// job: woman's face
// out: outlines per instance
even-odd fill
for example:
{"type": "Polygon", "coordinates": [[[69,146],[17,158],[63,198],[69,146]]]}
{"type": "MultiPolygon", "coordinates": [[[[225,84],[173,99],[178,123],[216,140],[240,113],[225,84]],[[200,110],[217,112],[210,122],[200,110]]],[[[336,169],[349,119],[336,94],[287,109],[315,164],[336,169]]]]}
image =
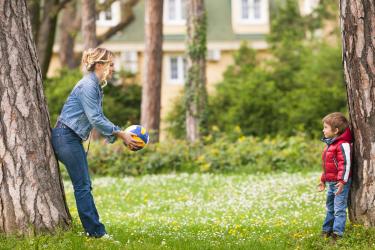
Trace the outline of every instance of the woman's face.
{"type": "Polygon", "coordinates": [[[95,70],[97,74],[101,81],[102,80],[107,80],[112,79],[114,71],[114,64],[112,60],[111,60],[107,63],[98,63],[96,68],[95,70]]]}

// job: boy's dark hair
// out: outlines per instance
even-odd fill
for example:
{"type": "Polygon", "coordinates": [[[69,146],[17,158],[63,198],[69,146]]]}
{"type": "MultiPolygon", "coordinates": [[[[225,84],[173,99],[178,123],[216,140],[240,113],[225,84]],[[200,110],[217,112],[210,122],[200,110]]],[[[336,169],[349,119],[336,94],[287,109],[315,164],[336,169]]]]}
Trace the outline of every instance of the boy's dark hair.
{"type": "Polygon", "coordinates": [[[339,112],[335,112],[327,115],[322,119],[322,122],[327,124],[331,126],[334,129],[338,128],[339,132],[339,134],[342,134],[346,129],[349,125],[349,123],[345,116],[341,113],[339,112]]]}

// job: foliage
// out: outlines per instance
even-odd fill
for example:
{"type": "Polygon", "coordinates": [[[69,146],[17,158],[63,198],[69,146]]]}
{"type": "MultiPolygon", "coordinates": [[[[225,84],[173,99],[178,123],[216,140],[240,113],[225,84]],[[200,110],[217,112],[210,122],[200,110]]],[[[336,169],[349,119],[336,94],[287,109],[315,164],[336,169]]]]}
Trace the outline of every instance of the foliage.
{"type": "MultiPolygon", "coordinates": [[[[116,86],[109,84],[104,88],[103,108],[104,114],[114,123],[123,126],[130,124],[135,124],[139,122],[140,114],[141,92],[141,87],[135,83],[128,84],[123,84],[116,86]]],[[[59,76],[51,78],[46,81],[44,86],[51,120],[51,125],[54,125],[62,109],[64,103],[74,86],[82,77],[82,73],[78,70],[72,70],[62,69],[59,76]]]]}
{"type": "Polygon", "coordinates": [[[255,52],[243,45],[235,55],[235,65],[229,67],[224,75],[224,82],[217,84],[216,94],[210,100],[210,122],[211,126],[216,126],[228,133],[232,133],[235,127],[239,126],[246,135],[271,135],[277,133],[282,124],[283,118],[278,108],[279,102],[282,96],[271,76],[264,69],[255,66],[255,52]]]}
{"type": "Polygon", "coordinates": [[[301,63],[301,70],[295,74],[295,78],[296,86],[284,96],[285,100],[282,112],[288,115],[288,130],[292,131],[294,126],[298,129],[302,130],[317,137],[321,135],[322,117],[329,113],[338,111],[346,113],[346,93],[342,71],[341,56],[341,50],[339,46],[335,47],[331,47],[325,44],[319,44],[317,47],[311,47],[310,53],[306,53],[301,63]]]}
{"type": "Polygon", "coordinates": [[[132,124],[138,124],[140,120],[141,94],[142,96],[141,87],[137,84],[132,84],[116,86],[109,84],[104,90],[104,94],[103,109],[104,113],[112,122],[121,126],[126,126],[132,124]]]}
{"type": "Polygon", "coordinates": [[[284,92],[286,92],[294,88],[295,85],[294,76],[301,68],[301,61],[304,56],[306,48],[303,43],[305,36],[305,31],[304,20],[299,11],[298,2],[295,0],[286,0],[284,5],[278,8],[278,13],[274,15],[271,21],[271,31],[267,38],[273,58],[270,61],[272,69],[270,73],[276,84],[277,88],[284,92]]]}
{"type": "Polygon", "coordinates": [[[167,137],[172,137],[176,139],[185,139],[186,137],[186,104],[185,100],[184,91],[181,92],[172,102],[172,104],[171,104],[173,108],[168,112],[165,118],[167,137]]]}
{"type": "Polygon", "coordinates": [[[92,185],[95,201],[102,221],[114,240],[88,238],[83,235],[73,195],[73,191],[69,181],[64,181],[67,200],[73,219],[73,228],[67,232],[60,231],[53,235],[44,235],[33,237],[0,236],[0,249],[54,249],[58,250],[69,249],[145,249],[190,249],[241,249],[258,250],[275,249],[279,250],[290,249],[354,249],[369,250],[375,248],[375,229],[353,224],[348,221],[344,237],[336,242],[320,237],[321,226],[324,218],[325,193],[316,191],[319,173],[313,172],[306,174],[287,174],[283,173],[262,175],[170,174],[166,175],[118,178],[94,178],[92,185]]]}
{"type": "MultiPolygon", "coordinates": [[[[209,135],[203,138],[206,145],[194,144],[189,146],[184,140],[170,140],[165,143],[151,144],[141,151],[133,152],[124,147],[120,141],[112,145],[104,145],[104,142],[91,142],[88,158],[90,169],[94,174],[103,175],[116,176],[154,174],[174,172],[186,172],[190,173],[197,172],[224,173],[266,173],[274,171],[285,171],[290,172],[315,170],[320,168],[320,155],[323,145],[319,140],[311,141],[302,135],[286,138],[280,136],[273,138],[267,137],[262,139],[255,137],[245,137],[237,127],[237,133],[230,136],[209,135]]],[[[216,127],[212,129],[220,134],[216,127]]]]}
{"type": "MultiPolygon", "coordinates": [[[[346,113],[346,94],[342,70],[340,46],[329,45],[317,39],[310,40],[306,38],[308,33],[312,31],[312,27],[319,28],[322,22],[322,17],[326,18],[328,14],[320,6],[312,16],[300,16],[298,3],[294,0],[286,0],[277,8],[272,17],[271,32],[268,38],[270,49],[271,57],[262,61],[257,60],[256,52],[244,43],[234,55],[234,64],[228,67],[224,75],[224,80],[216,85],[216,90],[213,95],[209,96],[208,121],[208,127],[216,126],[226,133],[232,133],[235,127],[239,126],[245,134],[257,136],[293,135],[303,132],[315,138],[321,136],[321,118],[330,112],[339,111],[346,113]],[[309,22],[317,22],[309,27],[309,22]]],[[[169,124],[168,131],[178,138],[182,138],[184,130],[184,118],[186,109],[180,104],[181,100],[177,100],[174,110],[168,115],[167,120],[169,124]]]]}

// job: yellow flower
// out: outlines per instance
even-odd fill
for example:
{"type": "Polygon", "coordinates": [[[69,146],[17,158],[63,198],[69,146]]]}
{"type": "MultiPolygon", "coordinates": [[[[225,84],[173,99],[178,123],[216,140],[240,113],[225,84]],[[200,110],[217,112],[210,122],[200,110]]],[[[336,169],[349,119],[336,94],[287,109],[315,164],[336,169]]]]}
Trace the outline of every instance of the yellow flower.
{"type": "Polygon", "coordinates": [[[207,163],[200,165],[200,170],[201,172],[205,172],[209,171],[211,167],[210,163],[207,163]]]}
{"type": "Polygon", "coordinates": [[[220,131],[219,130],[218,126],[214,125],[213,127],[212,125],[212,131],[216,132],[220,131]]]}
{"type": "Polygon", "coordinates": [[[238,142],[241,142],[245,140],[247,138],[244,136],[242,136],[238,138],[238,142]]]}
{"type": "Polygon", "coordinates": [[[240,126],[237,125],[234,130],[236,131],[234,132],[241,133],[242,131],[240,127],[240,126]]]}
{"type": "Polygon", "coordinates": [[[205,156],[204,155],[200,155],[197,159],[198,162],[205,162],[205,156]]]}

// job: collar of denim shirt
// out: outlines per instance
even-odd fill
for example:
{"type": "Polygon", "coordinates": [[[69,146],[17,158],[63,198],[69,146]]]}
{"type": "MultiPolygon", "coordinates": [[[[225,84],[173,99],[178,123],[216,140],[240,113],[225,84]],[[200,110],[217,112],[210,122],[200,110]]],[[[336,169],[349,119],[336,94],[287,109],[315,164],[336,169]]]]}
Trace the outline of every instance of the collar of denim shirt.
{"type": "Polygon", "coordinates": [[[87,74],[87,75],[90,79],[94,81],[99,85],[99,80],[97,76],[94,71],[92,71],[87,74]]]}

